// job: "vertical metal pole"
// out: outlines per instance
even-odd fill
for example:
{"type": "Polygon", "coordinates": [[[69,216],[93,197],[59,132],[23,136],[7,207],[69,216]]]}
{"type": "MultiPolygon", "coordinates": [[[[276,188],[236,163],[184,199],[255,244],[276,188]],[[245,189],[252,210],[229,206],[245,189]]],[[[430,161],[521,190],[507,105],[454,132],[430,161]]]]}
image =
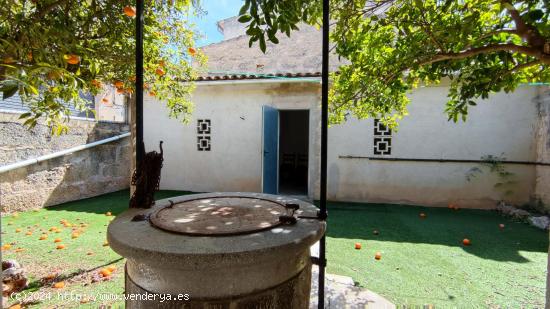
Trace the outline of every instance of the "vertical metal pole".
{"type": "Polygon", "coordinates": [[[136,0],[136,22],[135,37],[136,45],[135,49],[136,73],[135,89],[136,101],[135,99],[136,109],[135,113],[136,117],[135,121],[136,129],[136,144],[135,142],[136,150],[136,169],[138,172],[142,170],[143,155],[144,151],[143,132],[143,61],[143,32],[144,10],[144,0],[136,0]]]}
{"type": "MultiPolygon", "coordinates": [[[[320,187],[320,219],[326,220],[327,216],[326,202],[327,196],[327,151],[328,129],[328,114],[329,66],[329,7],[329,0],[323,0],[322,51],[322,82],[321,115],[321,164],[320,187]]],[[[326,255],[325,256],[326,240],[324,235],[320,241],[319,259],[318,298],[318,309],[324,309],[325,298],[325,277],[326,255]]]]}

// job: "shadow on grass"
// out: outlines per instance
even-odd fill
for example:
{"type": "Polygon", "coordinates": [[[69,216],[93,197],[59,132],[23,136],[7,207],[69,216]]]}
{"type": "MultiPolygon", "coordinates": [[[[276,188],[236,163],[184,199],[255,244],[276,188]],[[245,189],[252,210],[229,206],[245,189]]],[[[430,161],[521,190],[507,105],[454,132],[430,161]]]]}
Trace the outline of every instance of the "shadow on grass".
{"type": "Polygon", "coordinates": [[[90,273],[98,270],[102,268],[116,263],[124,259],[120,258],[108,262],[90,269],[81,269],[68,274],[59,276],[53,281],[48,282],[41,279],[35,280],[29,283],[25,291],[32,292],[37,291],[42,287],[46,285],[50,285],[54,282],[58,282],[68,280],[86,273],[90,273]]]}
{"type": "Polygon", "coordinates": [[[548,233],[521,222],[517,222],[505,217],[494,211],[463,209],[457,211],[445,208],[435,208],[405,205],[371,204],[330,202],[328,206],[328,226],[327,237],[411,243],[418,243],[440,245],[452,247],[462,247],[464,251],[482,258],[500,261],[507,261],[523,263],[530,261],[521,255],[519,251],[542,252],[548,252],[548,233]],[[465,237],[472,241],[472,246],[463,246],[462,241],[465,237]],[[426,213],[426,219],[420,219],[419,213],[426,213]],[[504,229],[499,228],[500,223],[506,224],[504,229]],[[378,231],[378,235],[373,234],[374,229],[378,231]]]}
{"type": "MultiPolygon", "coordinates": [[[[117,215],[128,209],[130,195],[129,190],[124,190],[106,194],[99,196],[66,203],[46,208],[50,211],[60,211],[81,212],[103,214],[110,211],[113,215],[117,215]]],[[[168,190],[164,190],[156,193],[154,198],[158,200],[170,197],[191,194],[195,192],[168,190]]]]}
{"type": "MultiPolygon", "coordinates": [[[[370,240],[441,245],[452,247],[461,247],[467,252],[482,258],[500,261],[507,261],[524,263],[529,261],[519,253],[520,251],[541,252],[548,252],[548,234],[525,223],[516,222],[493,211],[462,209],[457,211],[445,208],[437,208],[403,205],[329,202],[328,207],[329,214],[327,236],[335,238],[370,240]],[[463,246],[462,241],[465,237],[472,241],[472,246],[463,246]],[[426,214],[425,220],[418,217],[421,212],[426,214]],[[499,229],[500,222],[507,226],[503,229],[499,229]],[[373,234],[374,230],[380,231],[378,235],[373,234]]],[[[51,211],[58,211],[81,212],[103,214],[109,211],[115,216],[128,209],[129,189],[91,198],[65,203],[57,206],[47,207],[51,211]]],[[[180,195],[193,194],[187,191],[158,191],[155,196],[157,200],[180,195]]]]}

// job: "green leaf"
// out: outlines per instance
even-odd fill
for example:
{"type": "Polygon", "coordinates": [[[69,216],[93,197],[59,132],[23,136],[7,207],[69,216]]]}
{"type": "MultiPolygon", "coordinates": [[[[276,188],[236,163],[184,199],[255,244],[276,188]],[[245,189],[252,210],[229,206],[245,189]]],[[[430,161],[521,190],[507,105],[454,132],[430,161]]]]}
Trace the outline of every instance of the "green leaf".
{"type": "Polygon", "coordinates": [[[242,23],[246,23],[250,21],[251,19],[252,21],[252,17],[249,15],[243,15],[238,18],[238,22],[242,23]]]}
{"type": "Polygon", "coordinates": [[[544,17],[544,13],[542,10],[538,9],[528,12],[527,16],[530,21],[534,22],[538,21],[544,17]]]}
{"type": "Polygon", "coordinates": [[[252,0],[246,0],[244,4],[241,8],[239,12],[239,15],[244,15],[248,10],[250,6],[250,1],[252,0]]]}
{"type": "Polygon", "coordinates": [[[266,50],[266,44],[265,39],[263,33],[259,38],[259,43],[261,51],[265,54],[266,50]]]}
{"type": "Polygon", "coordinates": [[[276,36],[272,35],[268,35],[269,41],[270,41],[275,44],[278,44],[279,42],[279,41],[276,36]]]}
{"type": "Polygon", "coordinates": [[[18,85],[3,89],[2,90],[3,96],[3,100],[6,100],[16,94],[18,90],[18,85]]]}

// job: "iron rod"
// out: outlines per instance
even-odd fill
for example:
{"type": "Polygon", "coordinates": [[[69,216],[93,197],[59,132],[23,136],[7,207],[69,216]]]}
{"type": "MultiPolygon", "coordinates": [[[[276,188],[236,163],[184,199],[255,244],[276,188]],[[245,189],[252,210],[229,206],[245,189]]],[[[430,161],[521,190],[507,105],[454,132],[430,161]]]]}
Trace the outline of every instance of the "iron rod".
{"type": "Polygon", "coordinates": [[[97,141],[87,144],[77,146],[57,152],[26,160],[17,162],[12,164],[0,166],[0,174],[6,172],[23,167],[56,158],[71,154],[80,151],[115,141],[130,136],[130,132],[127,132],[122,134],[108,138],[97,141]]]}
{"type": "MultiPolygon", "coordinates": [[[[323,0],[322,41],[322,87],[321,110],[321,164],[320,187],[320,209],[319,216],[321,220],[326,220],[327,216],[326,204],[327,196],[327,151],[328,129],[328,101],[329,79],[329,12],[330,6],[329,0],[323,0]]],[[[326,257],[325,250],[326,240],[324,234],[319,243],[319,259],[318,298],[318,309],[325,309],[325,275],[326,257]]]]}
{"type": "Polygon", "coordinates": [[[136,117],[135,122],[135,132],[136,170],[140,172],[142,165],[144,148],[143,133],[143,59],[143,33],[144,11],[144,0],[136,0],[136,22],[135,37],[136,45],[135,49],[136,55],[135,54],[136,68],[135,93],[135,113],[136,117]]]}
{"type": "Polygon", "coordinates": [[[500,164],[530,165],[541,166],[550,166],[550,163],[545,162],[527,161],[499,161],[497,160],[493,161],[489,160],[459,159],[442,159],[420,158],[394,158],[378,157],[356,156],[346,155],[348,156],[342,156],[342,155],[338,158],[345,159],[366,159],[376,161],[383,161],[406,162],[419,162],[442,163],[489,163],[494,162],[500,164]]]}

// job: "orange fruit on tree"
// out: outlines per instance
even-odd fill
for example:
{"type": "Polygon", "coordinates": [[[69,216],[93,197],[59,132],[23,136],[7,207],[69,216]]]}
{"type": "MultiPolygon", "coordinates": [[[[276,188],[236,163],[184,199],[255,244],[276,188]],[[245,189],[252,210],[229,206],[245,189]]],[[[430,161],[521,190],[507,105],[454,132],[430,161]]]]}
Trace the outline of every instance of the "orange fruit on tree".
{"type": "Polygon", "coordinates": [[[136,11],[134,7],[130,6],[125,6],[123,10],[124,14],[129,17],[133,17],[132,18],[136,16],[136,11]]]}
{"type": "Polygon", "coordinates": [[[167,64],[166,63],[164,60],[160,60],[159,62],[159,66],[162,67],[163,67],[167,64]]]}
{"type": "Polygon", "coordinates": [[[81,60],[79,56],[74,54],[69,54],[67,55],[66,56],[66,62],[70,64],[75,65],[81,62],[79,61],[81,60]]]}
{"type": "Polygon", "coordinates": [[[165,75],[165,71],[160,67],[156,69],[155,72],[157,75],[161,76],[165,75]]]}
{"type": "Polygon", "coordinates": [[[31,231],[27,231],[25,234],[25,235],[30,236],[33,234],[31,231]]]}
{"type": "Polygon", "coordinates": [[[156,92],[152,91],[151,92],[150,90],[149,95],[153,97],[156,96],[156,92]]]}
{"type": "Polygon", "coordinates": [[[53,288],[60,289],[65,287],[65,282],[61,281],[62,282],[57,282],[53,284],[53,288]]]}
{"type": "Polygon", "coordinates": [[[116,88],[123,88],[124,84],[122,81],[115,81],[115,82],[114,84],[116,88]]]}
{"type": "Polygon", "coordinates": [[[106,240],[103,244],[104,247],[109,246],[108,240],[107,242],[106,240]]]}
{"type": "Polygon", "coordinates": [[[465,238],[464,240],[463,238],[463,242],[462,240],[463,245],[467,246],[471,245],[471,241],[467,238],[465,238]]]}
{"type": "Polygon", "coordinates": [[[189,54],[193,56],[197,53],[197,50],[195,48],[191,47],[189,47],[188,50],[189,54]]]}
{"type": "Polygon", "coordinates": [[[54,243],[58,243],[62,241],[60,238],[56,238],[55,240],[54,238],[54,243]]]}
{"type": "Polygon", "coordinates": [[[373,257],[377,260],[380,260],[382,256],[380,252],[376,252],[375,255],[375,257],[373,257]]]}
{"type": "Polygon", "coordinates": [[[73,233],[71,236],[72,239],[78,238],[80,236],[79,233],[73,233]]]}
{"type": "Polygon", "coordinates": [[[361,243],[355,243],[355,248],[356,250],[360,250],[362,246],[361,247],[361,243]]]}
{"type": "Polygon", "coordinates": [[[61,244],[60,244],[58,245],[57,245],[56,249],[60,250],[65,248],[65,245],[61,244]]]}
{"type": "Polygon", "coordinates": [[[15,231],[16,233],[20,233],[21,231],[20,227],[19,229],[18,227],[15,231]]]}
{"type": "Polygon", "coordinates": [[[101,82],[95,79],[94,78],[91,82],[92,85],[96,88],[101,88],[102,85],[101,82]]]}
{"type": "Polygon", "coordinates": [[[41,235],[39,239],[40,240],[46,240],[47,239],[47,235],[41,235]]]}

